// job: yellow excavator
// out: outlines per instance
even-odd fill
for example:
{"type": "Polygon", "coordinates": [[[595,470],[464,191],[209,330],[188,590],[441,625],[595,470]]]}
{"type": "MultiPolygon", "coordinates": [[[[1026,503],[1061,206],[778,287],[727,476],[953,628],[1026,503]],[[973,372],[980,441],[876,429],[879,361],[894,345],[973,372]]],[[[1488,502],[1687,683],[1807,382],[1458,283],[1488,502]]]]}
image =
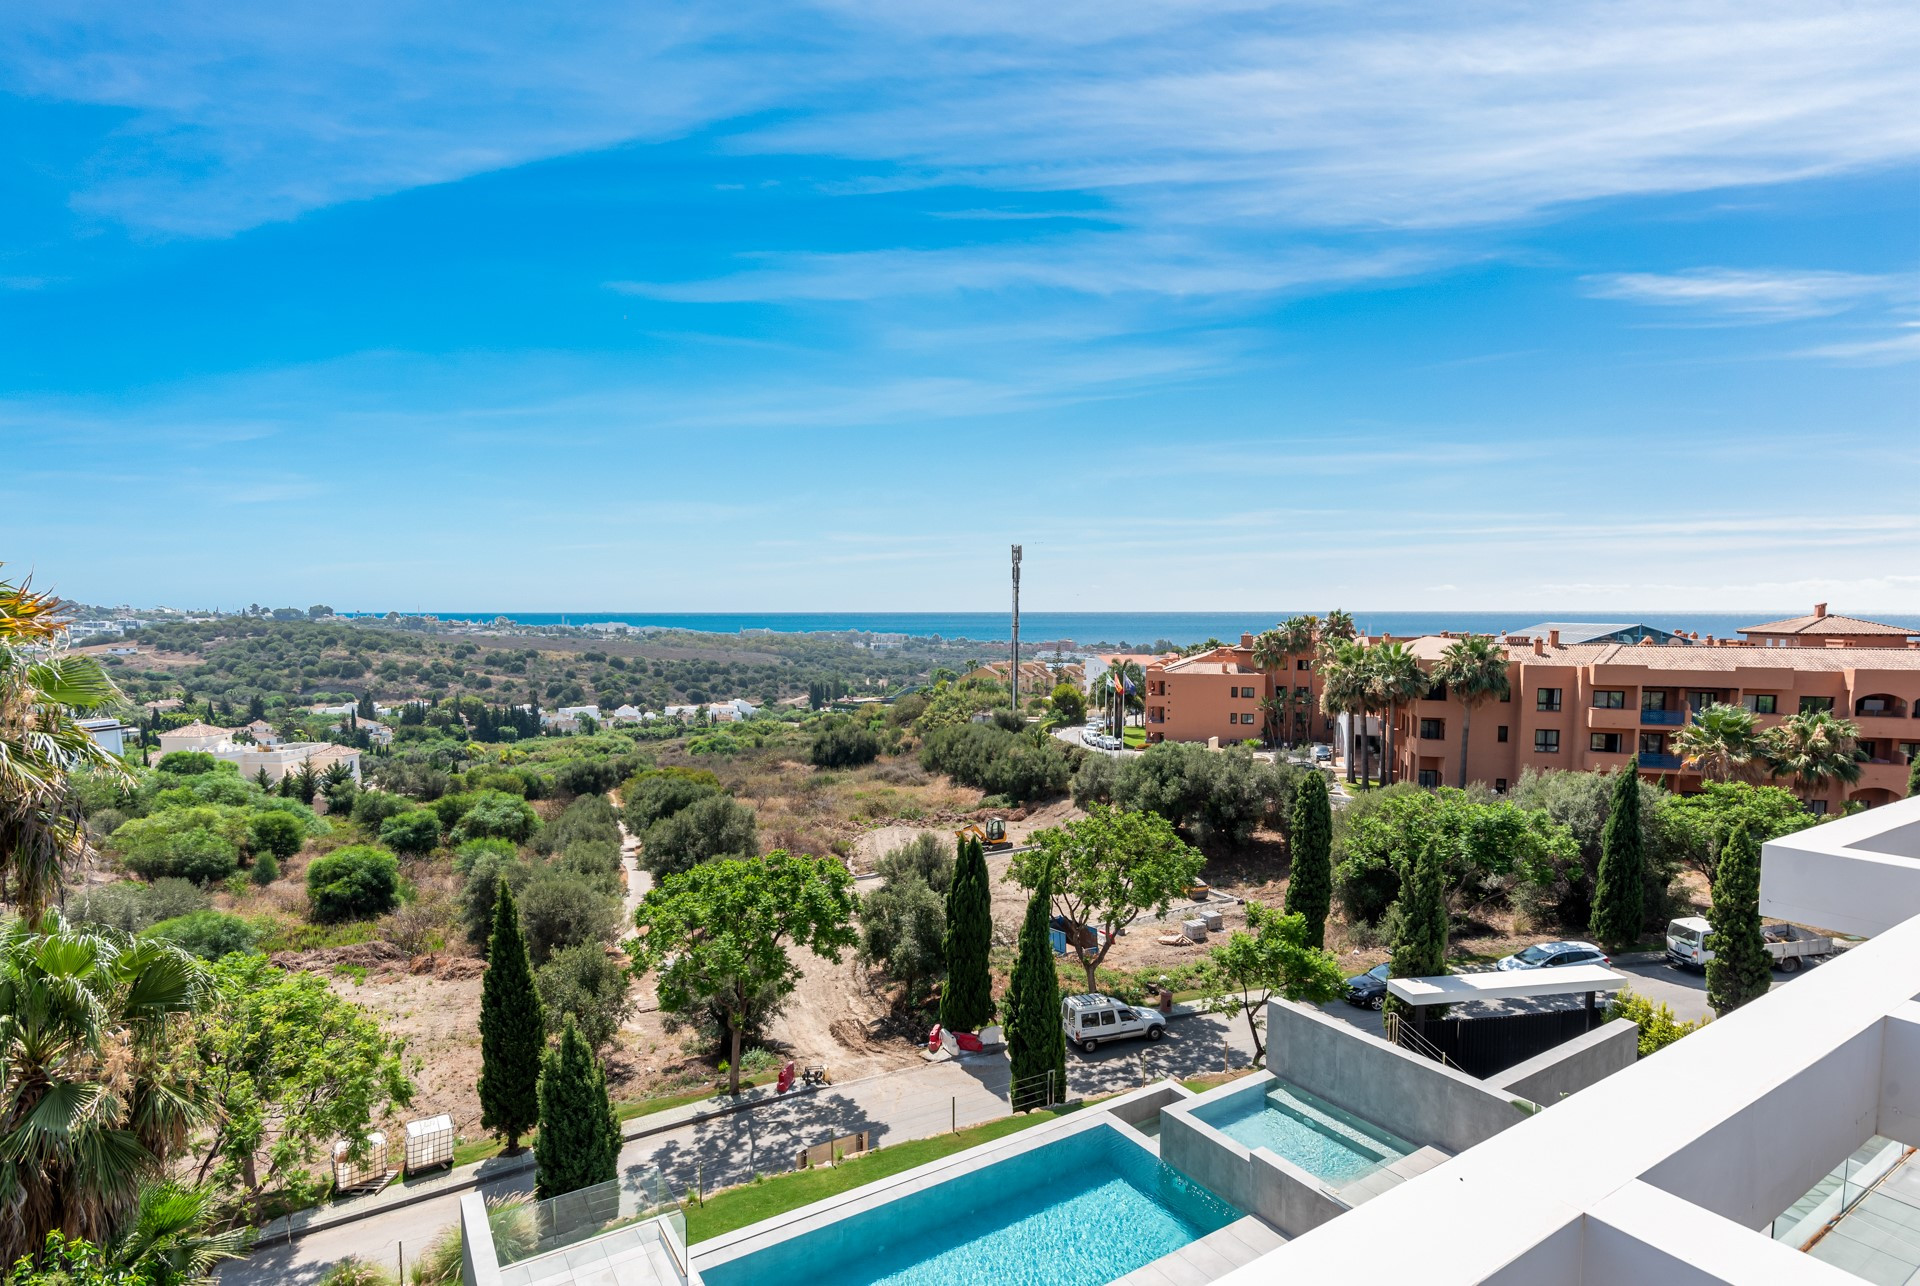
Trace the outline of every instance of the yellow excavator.
{"type": "Polygon", "coordinates": [[[995,852],[1012,848],[1012,841],[1008,838],[1004,819],[995,817],[987,819],[984,824],[970,823],[955,832],[956,840],[963,843],[968,840],[977,840],[987,852],[995,852]]]}

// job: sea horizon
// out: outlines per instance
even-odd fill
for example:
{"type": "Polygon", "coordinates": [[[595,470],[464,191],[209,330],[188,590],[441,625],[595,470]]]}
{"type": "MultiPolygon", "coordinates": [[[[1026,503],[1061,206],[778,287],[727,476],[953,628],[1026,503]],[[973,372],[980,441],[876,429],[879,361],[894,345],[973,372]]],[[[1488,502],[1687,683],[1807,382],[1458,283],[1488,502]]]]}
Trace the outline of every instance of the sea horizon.
{"type": "MultiPolygon", "coordinates": [[[[489,622],[502,617],[524,626],[586,626],[610,624],[726,635],[753,632],[794,634],[850,632],[1004,643],[1012,636],[1008,612],[529,612],[452,610],[402,615],[431,615],[441,619],[489,622]]],[[[1510,611],[1354,611],[1355,624],[1365,633],[1413,636],[1444,631],[1501,634],[1548,622],[1642,623],[1677,632],[1735,638],[1739,629],[1807,613],[1805,607],[1744,612],[1510,611]]],[[[1022,611],[1021,642],[1033,648],[1056,642],[1144,646],[1161,641],[1183,646],[1215,638],[1231,642],[1244,633],[1256,633],[1301,612],[1245,610],[1205,612],[1086,612],[1022,611]]],[[[1920,614],[1847,613],[1910,628],[1920,634],[1920,614]]],[[[352,612],[349,616],[386,615],[382,612],[352,612]]]]}

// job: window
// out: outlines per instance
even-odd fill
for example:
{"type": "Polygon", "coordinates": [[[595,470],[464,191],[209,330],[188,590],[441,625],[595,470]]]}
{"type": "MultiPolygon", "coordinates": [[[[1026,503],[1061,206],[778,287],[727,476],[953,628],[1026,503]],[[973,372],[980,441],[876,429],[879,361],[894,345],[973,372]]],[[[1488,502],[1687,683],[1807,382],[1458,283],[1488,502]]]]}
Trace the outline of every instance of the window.
{"type": "Polygon", "coordinates": [[[1825,816],[1828,811],[1828,801],[1821,799],[1807,801],[1807,810],[1815,816],[1825,816]]]}
{"type": "Polygon", "coordinates": [[[1590,741],[1590,748],[1593,752],[1604,753],[1619,753],[1621,749],[1621,734],[1614,732],[1596,732],[1591,734],[1590,741]]]}
{"type": "Polygon", "coordinates": [[[1423,787],[1436,788],[1440,785],[1440,775],[1437,769],[1421,769],[1418,773],[1418,784],[1423,787]]]}
{"type": "Polygon", "coordinates": [[[1549,688],[1541,687],[1537,691],[1536,709],[1540,711],[1558,711],[1562,708],[1561,703],[1562,690],[1558,688],[1549,688]]]}
{"type": "Polygon", "coordinates": [[[1560,732],[1555,729],[1538,729],[1535,733],[1534,749],[1536,753],[1545,754],[1557,754],[1559,750],[1560,732]]]}
{"type": "Polygon", "coordinates": [[[1647,690],[1642,693],[1641,709],[1646,710],[1664,711],[1667,707],[1668,692],[1661,690],[1647,690]]]}
{"type": "Polygon", "coordinates": [[[1295,688],[1295,697],[1303,701],[1311,699],[1311,688],[1307,685],[1297,685],[1295,688]]]}
{"type": "Polygon", "coordinates": [[[1744,705],[1749,712],[1755,714],[1773,714],[1777,712],[1777,694],[1749,694],[1744,699],[1744,705]]]}
{"type": "Polygon", "coordinates": [[[1419,722],[1419,738],[1429,740],[1440,740],[1445,738],[1445,723],[1444,719],[1422,718],[1419,722]]]}
{"type": "Polygon", "coordinates": [[[1508,789],[1508,779],[1504,778],[1497,778],[1494,785],[1494,789],[1497,794],[1505,794],[1508,789]]]}
{"type": "Polygon", "coordinates": [[[1311,670],[1311,660],[1307,658],[1296,659],[1296,669],[1300,671],[1307,671],[1311,670]]]}
{"type": "Polygon", "coordinates": [[[1603,709],[1625,709],[1625,690],[1597,690],[1593,693],[1592,708],[1603,709]]]}
{"type": "Polygon", "coordinates": [[[1799,713],[1804,714],[1819,712],[1831,713],[1834,706],[1834,697],[1800,697],[1799,702],[1799,713]]]}
{"type": "Polygon", "coordinates": [[[1667,752],[1666,743],[1666,735],[1662,733],[1643,733],[1639,735],[1638,752],[1641,756],[1656,756],[1663,755],[1667,752]]]}
{"type": "Polygon", "coordinates": [[[1920,742],[1900,742],[1899,747],[1900,753],[1905,759],[1910,764],[1920,757],[1920,742]]]}
{"type": "Polygon", "coordinates": [[[1497,728],[1497,742],[1506,744],[1509,740],[1509,726],[1500,724],[1497,728]]]}
{"type": "Polygon", "coordinates": [[[1694,711],[1702,710],[1711,705],[1721,703],[1722,694],[1717,691],[1708,691],[1696,690],[1689,693],[1689,704],[1694,711]]]}
{"type": "Polygon", "coordinates": [[[1431,685],[1424,699],[1438,701],[1445,701],[1448,697],[1448,689],[1445,681],[1438,681],[1431,685]]]}
{"type": "Polygon", "coordinates": [[[1884,715],[1892,713],[1892,705],[1888,698],[1879,696],[1862,698],[1858,704],[1857,714],[1864,715],[1884,715]]]}

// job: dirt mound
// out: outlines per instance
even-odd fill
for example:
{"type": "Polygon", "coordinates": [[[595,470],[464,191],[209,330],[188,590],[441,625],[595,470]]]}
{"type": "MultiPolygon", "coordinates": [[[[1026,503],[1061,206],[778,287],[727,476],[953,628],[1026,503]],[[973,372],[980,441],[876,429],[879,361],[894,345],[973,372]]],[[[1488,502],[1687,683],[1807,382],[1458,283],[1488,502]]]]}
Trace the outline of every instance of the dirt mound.
{"type": "Polygon", "coordinates": [[[872,1052],[880,1047],[872,1038],[866,1024],[852,1017],[842,1017],[833,1020],[829,1025],[829,1032],[840,1044],[850,1050],[863,1053],[872,1052]]]}
{"type": "Polygon", "coordinates": [[[405,970],[410,962],[407,953],[391,942],[377,941],[301,951],[283,951],[272,953],[270,960],[275,966],[285,969],[312,972],[328,971],[342,967],[376,970],[405,970]]]}
{"type": "Polygon", "coordinates": [[[482,977],[486,969],[485,962],[473,957],[459,957],[442,955],[416,957],[411,960],[407,970],[410,975],[427,976],[447,980],[467,980],[482,977]]]}

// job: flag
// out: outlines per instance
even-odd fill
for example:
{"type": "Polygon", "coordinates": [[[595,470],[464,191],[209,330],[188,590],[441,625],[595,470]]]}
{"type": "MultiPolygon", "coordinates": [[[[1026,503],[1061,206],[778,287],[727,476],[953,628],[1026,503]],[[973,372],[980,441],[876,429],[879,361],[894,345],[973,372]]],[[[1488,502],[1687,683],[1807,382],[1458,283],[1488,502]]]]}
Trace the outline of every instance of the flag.
{"type": "Polygon", "coordinates": [[[1123,677],[1124,691],[1130,695],[1135,692],[1136,686],[1130,677],[1123,677]]]}

